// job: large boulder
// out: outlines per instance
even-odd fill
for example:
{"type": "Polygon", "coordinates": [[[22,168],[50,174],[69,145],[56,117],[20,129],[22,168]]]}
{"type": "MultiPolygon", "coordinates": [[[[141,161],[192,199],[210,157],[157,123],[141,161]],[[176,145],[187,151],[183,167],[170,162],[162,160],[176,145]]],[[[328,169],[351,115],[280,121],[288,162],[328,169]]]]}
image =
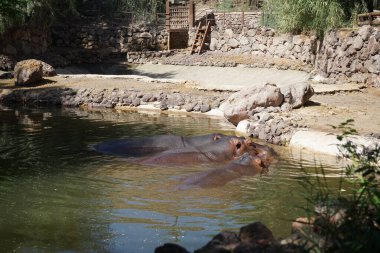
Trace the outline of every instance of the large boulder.
{"type": "Polygon", "coordinates": [[[238,92],[233,94],[221,105],[220,109],[224,112],[224,116],[232,123],[236,125],[242,120],[249,118],[249,112],[258,107],[271,107],[269,106],[277,107],[281,106],[284,100],[284,96],[281,92],[280,88],[273,84],[266,83],[266,84],[260,86],[256,86],[244,89],[238,92]]]}
{"type": "Polygon", "coordinates": [[[48,63],[41,61],[41,62],[43,66],[43,76],[46,77],[56,76],[57,74],[55,68],[48,64],[48,63]]]}
{"type": "Polygon", "coordinates": [[[30,59],[31,60],[26,60],[18,62],[15,67],[14,71],[16,79],[16,85],[23,85],[32,84],[41,80],[43,76],[43,65],[41,61],[30,59]]]}
{"type": "Polygon", "coordinates": [[[280,88],[281,92],[284,96],[284,104],[287,104],[290,108],[294,109],[299,108],[305,104],[314,94],[314,90],[310,84],[306,83],[296,83],[298,84],[293,84],[286,86],[280,88]]]}

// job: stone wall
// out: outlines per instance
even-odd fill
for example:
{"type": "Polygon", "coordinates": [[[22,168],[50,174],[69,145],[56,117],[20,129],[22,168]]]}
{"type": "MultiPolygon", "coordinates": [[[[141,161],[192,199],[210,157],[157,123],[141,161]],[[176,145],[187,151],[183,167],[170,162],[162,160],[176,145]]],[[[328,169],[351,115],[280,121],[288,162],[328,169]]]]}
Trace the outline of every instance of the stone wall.
{"type": "MultiPolygon", "coordinates": [[[[212,27],[211,38],[209,42],[209,50],[233,54],[248,54],[256,56],[283,58],[302,61],[307,64],[313,64],[316,56],[317,42],[316,38],[302,35],[298,35],[278,34],[275,30],[261,26],[261,13],[257,12],[249,12],[247,13],[237,12],[231,13],[214,13],[214,24],[212,27]]],[[[190,43],[192,43],[195,33],[195,28],[190,33],[190,43]]]]}
{"type": "Polygon", "coordinates": [[[43,29],[40,27],[34,27],[24,26],[9,31],[5,34],[0,37],[0,54],[4,54],[8,56],[15,57],[22,55],[27,55],[29,56],[38,55],[46,52],[51,43],[50,31],[47,29],[43,29]]]}
{"type": "Polygon", "coordinates": [[[380,72],[380,29],[368,26],[364,26],[359,29],[343,30],[334,30],[327,33],[324,39],[323,44],[317,59],[316,66],[316,71],[320,80],[332,82],[339,81],[350,81],[362,83],[366,83],[380,88],[380,80],[379,76],[380,72]]]}
{"type": "Polygon", "coordinates": [[[174,54],[174,50],[168,51],[169,50],[165,51],[131,51],[127,53],[127,59],[128,63],[133,64],[142,64],[154,61],[160,59],[168,57],[174,54]]]}
{"type": "Polygon", "coordinates": [[[49,31],[33,27],[20,27],[9,32],[0,38],[0,69],[5,69],[9,70],[13,69],[15,61],[27,58],[35,58],[43,60],[55,66],[63,66],[76,63],[99,63],[114,58],[120,58],[125,59],[127,52],[136,51],[138,52],[167,50],[168,46],[168,35],[164,26],[155,25],[146,23],[131,26],[125,21],[121,22],[100,20],[88,18],[81,19],[67,23],[61,23],[52,27],[49,31]]]}
{"type": "Polygon", "coordinates": [[[79,24],[63,24],[53,27],[52,32],[53,46],[60,49],[68,49],[82,52],[92,52],[99,57],[112,55],[116,57],[125,57],[127,52],[134,51],[155,51],[167,49],[168,39],[168,35],[164,27],[156,26],[148,24],[144,24],[131,26],[122,22],[93,21],[89,20],[87,22],[79,24]]]}

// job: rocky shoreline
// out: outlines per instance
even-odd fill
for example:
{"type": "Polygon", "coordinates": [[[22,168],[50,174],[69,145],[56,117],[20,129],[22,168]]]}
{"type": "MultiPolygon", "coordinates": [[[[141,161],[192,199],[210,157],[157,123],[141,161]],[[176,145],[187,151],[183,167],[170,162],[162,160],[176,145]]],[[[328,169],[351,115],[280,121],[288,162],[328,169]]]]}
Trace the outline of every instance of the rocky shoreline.
{"type": "MultiPolygon", "coordinates": [[[[48,87],[46,88],[32,88],[6,89],[0,90],[0,103],[7,105],[12,104],[21,104],[31,106],[48,105],[68,107],[99,108],[105,108],[123,110],[131,110],[150,109],[161,111],[172,110],[185,113],[195,112],[209,115],[226,116],[226,112],[220,109],[223,103],[225,108],[228,107],[228,100],[232,94],[237,94],[229,91],[201,91],[196,88],[189,88],[185,91],[180,89],[168,90],[140,88],[84,88],[62,87],[48,87]]],[[[293,133],[298,129],[304,127],[298,122],[302,119],[295,117],[290,117],[288,107],[271,106],[267,107],[259,106],[249,110],[245,118],[253,122],[243,126],[240,124],[238,128],[243,129],[242,133],[278,145],[284,145],[288,144],[293,133]]]]}

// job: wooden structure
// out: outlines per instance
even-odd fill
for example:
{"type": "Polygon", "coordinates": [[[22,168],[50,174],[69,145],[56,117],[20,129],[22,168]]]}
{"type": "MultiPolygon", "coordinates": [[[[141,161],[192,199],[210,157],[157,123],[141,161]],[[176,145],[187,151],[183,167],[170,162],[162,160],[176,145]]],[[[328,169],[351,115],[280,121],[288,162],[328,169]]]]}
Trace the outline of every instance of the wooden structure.
{"type": "Polygon", "coordinates": [[[368,25],[380,25],[380,12],[370,12],[372,13],[368,13],[360,14],[358,16],[357,23],[359,26],[368,25]]]}
{"type": "Polygon", "coordinates": [[[202,26],[201,22],[199,22],[195,37],[191,50],[190,54],[196,53],[200,54],[203,52],[205,45],[206,40],[209,35],[210,31],[211,21],[207,21],[207,25],[206,26],[202,26]]]}
{"type": "Polygon", "coordinates": [[[187,46],[188,30],[194,26],[195,19],[194,8],[194,1],[190,0],[185,3],[173,3],[172,4],[170,0],[166,0],[166,29],[169,34],[169,38],[168,47],[169,49],[182,48],[182,47],[186,48],[187,46]]]}

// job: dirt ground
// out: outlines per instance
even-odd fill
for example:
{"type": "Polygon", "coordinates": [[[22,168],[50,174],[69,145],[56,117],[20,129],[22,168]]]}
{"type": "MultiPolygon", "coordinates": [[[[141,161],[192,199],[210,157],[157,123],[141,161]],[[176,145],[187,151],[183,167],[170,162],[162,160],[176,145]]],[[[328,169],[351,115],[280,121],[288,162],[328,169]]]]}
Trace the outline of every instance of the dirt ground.
{"type": "Polygon", "coordinates": [[[312,97],[310,102],[305,106],[292,112],[293,115],[297,115],[303,118],[302,122],[309,127],[313,129],[329,132],[333,131],[332,125],[337,126],[348,119],[354,119],[354,127],[361,135],[368,135],[375,134],[378,138],[380,135],[380,89],[370,88],[366,88],[359,91],[347,92],[338,92],[334,94],[317,94],[312,97]]]}

